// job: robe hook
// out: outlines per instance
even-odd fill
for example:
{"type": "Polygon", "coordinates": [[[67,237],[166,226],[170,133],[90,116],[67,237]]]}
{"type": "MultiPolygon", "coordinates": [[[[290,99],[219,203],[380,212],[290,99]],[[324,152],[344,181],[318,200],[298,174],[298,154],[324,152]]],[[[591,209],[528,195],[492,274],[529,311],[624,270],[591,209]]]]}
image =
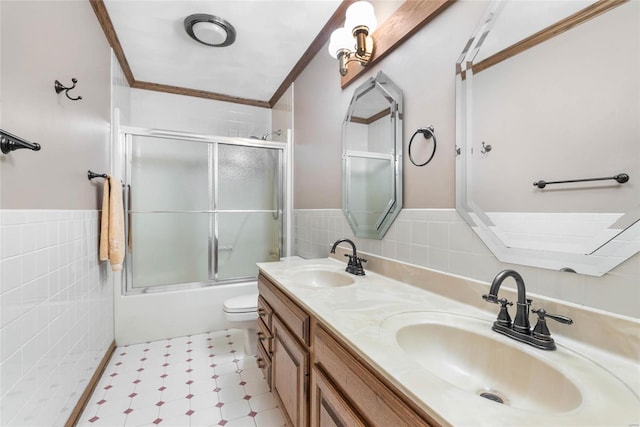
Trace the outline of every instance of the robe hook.
{"type": "Polygon", "coordinates": [[[68,92],[73,89],[75,88],[77,82],[77,78],[72,78],[72,83],[74,84],[70,87],[67,87],[63,85],[57,80],[55,80],[54,88],[55,88],[56,93],[60,94],[63,90],[64,91],[67,98],[73,101],[81,100],[83,96],[79,96],[75,98],[71,97],[68,92]]]}

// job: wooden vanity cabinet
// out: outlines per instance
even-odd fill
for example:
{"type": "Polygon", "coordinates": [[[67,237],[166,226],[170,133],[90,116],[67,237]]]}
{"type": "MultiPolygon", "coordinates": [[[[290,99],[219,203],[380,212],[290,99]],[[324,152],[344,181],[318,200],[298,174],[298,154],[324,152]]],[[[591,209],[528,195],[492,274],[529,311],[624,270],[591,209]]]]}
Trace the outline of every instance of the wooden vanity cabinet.
{"type": "MultiPolygon", "coordinates": [[[[294,427],[307,427],[309,419],[308,415],[309,407],[310,333],[310,316],[272,283],[269,279],[261,275],[258,279],[258,287],[261,301],[272,310],[270,328],[265,322],[259,323],[258,332],[270,337],[270,357],[267,362],[270,366],[269,376],[271,389],[282,410],[288,425],[294,427]]],[[[264,344],[261,335],[259,335],[260,342],[264,344]]],[[[266,353],[266,345],[261,346],[266,353]]]]}
{"type": "Polygon", "coordinates": [[[258,331],[271,338],[269,344],[260,340],[258,362],[264,372],[267,368],[271,389],[283,412],[289,427],[312,427],[409,426],[414,427],[439,425],[380,375],[317,319],[313,318],[266,277],[261,274],[258,279],[258,287],[265,315],[260,318],[258,331]],[[263,320],[270,317],[270,325],[263,320]]]}

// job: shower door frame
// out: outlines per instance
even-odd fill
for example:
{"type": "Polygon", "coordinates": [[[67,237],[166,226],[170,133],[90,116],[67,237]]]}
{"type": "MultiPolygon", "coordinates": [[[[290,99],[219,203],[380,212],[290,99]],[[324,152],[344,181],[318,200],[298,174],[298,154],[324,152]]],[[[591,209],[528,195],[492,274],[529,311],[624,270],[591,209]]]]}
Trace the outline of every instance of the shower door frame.
{"type": "Polygon", "coordinates": [[[132,295],[181,290],[248,282],[257,280],[255,275],[230,279],[218,280],[218,242],[218,213],[272,213],[280,216],[278,246],[279,258],[283,253],[286,224],[290,221],[289,214],[284,207],[288,205],[285,199],[287,176],[288,143],[236,137],[226,137],[167,130],[153,129],[125,126],[120,126],[118,132],[118,142],[121,148],[123,168],[124,186],[125,238],[129,241],[129,226],[132,213],[209,213],[208,258],[208,280],[175,284],[154,285],[137,288],[133,288],[133,270],[131,248],[127,243],[124,279],[122,285],[122,295],[132,295]],[[162,210],[148,210],[134,211],[130,210],[130,196],[132,172],[132,145],[134,136],[179,140],[208,144],[208,210],[189,211],[185,210],[166,211],[162,210]],[[218,208],[218,144],[278,150],[277,173],[277,205],[275,210],[254,209],[222,210],[218,208]]]}

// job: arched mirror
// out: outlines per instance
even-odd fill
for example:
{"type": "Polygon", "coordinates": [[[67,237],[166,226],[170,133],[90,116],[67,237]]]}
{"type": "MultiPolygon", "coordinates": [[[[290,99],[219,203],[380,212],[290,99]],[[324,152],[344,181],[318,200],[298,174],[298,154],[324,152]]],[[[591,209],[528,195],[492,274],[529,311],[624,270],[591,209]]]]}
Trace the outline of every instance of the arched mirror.
{"type": "Polygon", "coordinates": [[[402,207],[402,132],[403,100],[401,90],[384,73],[380,72],[375,77],[370,79],[354,91],[343,125],[343,211],[355,235],[359,237],[382,239],[402,207]]]}
{"type": "Polygon", "coordinates": [[[640,81],[636,73],[640,66],[640,1],[611,1],[550,2],[543,7],[535,1],[497,1],[492,3],[457,64],[457,137],[460,153],[457,157],[457,209],[500,261],[558,270],[569,269],[584,274],[600,276],[640,251],[640,81]]]}

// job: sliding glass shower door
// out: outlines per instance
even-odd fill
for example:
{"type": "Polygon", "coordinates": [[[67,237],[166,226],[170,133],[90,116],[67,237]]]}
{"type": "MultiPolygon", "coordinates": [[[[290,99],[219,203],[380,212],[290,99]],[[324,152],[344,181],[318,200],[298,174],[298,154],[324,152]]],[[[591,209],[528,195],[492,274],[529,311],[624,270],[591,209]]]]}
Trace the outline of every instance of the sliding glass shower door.
{"type": "Polygon", "coordinates": [[[157,131],[139,131],[125,134],[125,148],[128,237],[127,293],[136,293],[195,286],[213,285],[254,279],[257,274],[256,262],[279,260],[282,244],[283,210],[283,180],[284,144],[268,142],[253,142],[248,140],[171,134],[171,138],[157,131]]]}
{"type": "Polygon", "coordinates": [[[217,280],[226,280],[257,275],[256,262],[279,259],[280,252],[281,216],[280,200],[282,195],[280,174],[281,150],[224,144],[218,144],[214,158],[218,159],[214,181],[217,185],[215,202],[216,210],[215,219],[217,246],[214,250],[217,280]]]}

